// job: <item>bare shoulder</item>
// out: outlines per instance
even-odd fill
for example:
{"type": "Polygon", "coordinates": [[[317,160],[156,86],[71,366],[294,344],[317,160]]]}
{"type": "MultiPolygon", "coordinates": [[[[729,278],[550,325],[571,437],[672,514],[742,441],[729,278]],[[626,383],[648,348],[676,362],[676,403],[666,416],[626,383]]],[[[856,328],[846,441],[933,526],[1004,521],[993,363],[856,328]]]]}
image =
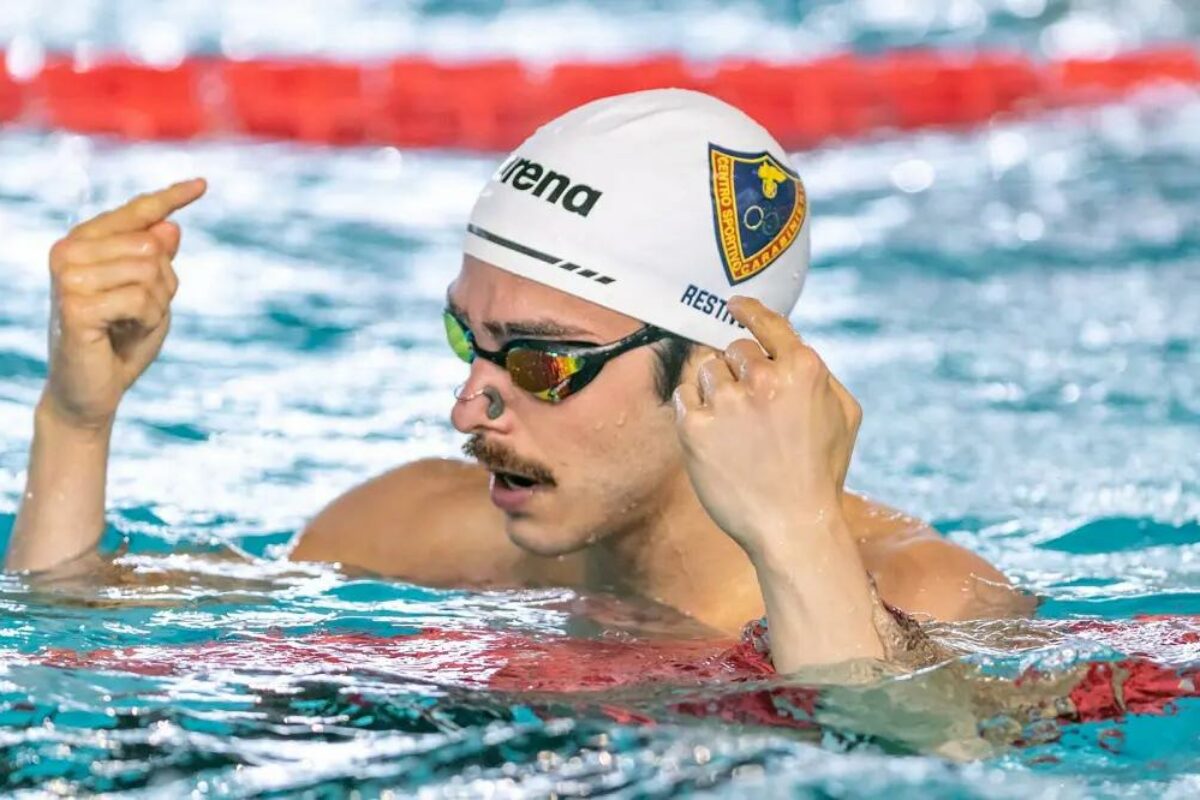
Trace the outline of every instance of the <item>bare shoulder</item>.
{"type": "Polygon", "coordinates": [[[395,468],[347,491],[324,508],[307,525],[290,555],[293,560],[330,561],[428,585],[443,586],[500,586],[570,583],[575,567],[570,561],[543,558],[528,553],[513,545],[504,532],[504,516],[488,500],[488,473],[476,465],[453,459],[426,459],[395,468]]]}
{"type": "Polygon", "coordinates": [[[1036,607],[1036,600],[1014,587],[1005,575],[979,555],[949,541],[923,521],[865,497],[847,493],[845,511],[848,523],[859,544],[865,567],[874,577],[879,591],[884,600],[919,618],[948,621],[1030,615],[1036,607]]]}

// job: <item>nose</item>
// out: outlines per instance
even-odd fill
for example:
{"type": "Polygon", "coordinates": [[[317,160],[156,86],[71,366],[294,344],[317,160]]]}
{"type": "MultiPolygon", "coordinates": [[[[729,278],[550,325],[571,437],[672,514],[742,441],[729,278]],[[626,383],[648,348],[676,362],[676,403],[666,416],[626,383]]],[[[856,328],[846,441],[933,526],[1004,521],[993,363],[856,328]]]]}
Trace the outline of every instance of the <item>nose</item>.
{"type": "Polygon", "coordinates": [[[506,373],[498,367],[481,359],[475,359],[468,380],[457,390],[450,420],[457,431],[468,434],[486,431],[496,433],[507,432],[510,426],[511,414],[508,410],[511,390],[511,384],[506,373]],[[489,414],[489,407],[495,417],[489,414]]]}

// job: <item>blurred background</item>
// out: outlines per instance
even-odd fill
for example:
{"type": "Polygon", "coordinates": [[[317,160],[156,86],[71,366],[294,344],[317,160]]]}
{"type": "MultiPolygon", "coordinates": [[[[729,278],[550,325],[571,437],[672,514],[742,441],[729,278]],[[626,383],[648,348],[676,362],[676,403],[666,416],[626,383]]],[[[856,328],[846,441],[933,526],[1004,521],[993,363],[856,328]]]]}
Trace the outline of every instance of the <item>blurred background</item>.
{"type": "MultiPolygon", "coordinates": [[[[179,217],[185,229],[174,328],[160,359],[125,400],[114,440],[108,542],[148,556],[233,541],[257,554],[279,555],[302,522],[342,490],[410,458],[456,454],[461,439],[447,423],[452,390],[464,371],[444,345],[439,314],[473,198],[504,153],[548,117],[589,98],[651,85],[684,85],[715,92],[760,118],[788,147],[812,199],[814,266],[793,321],[863,403],[865,414],[850,485],[929,520],[950,538],[982,553],[1043,600],[1043,619],[1200,613],[1200,4],[1184,0],[809,0],[805,2],[384,2],[380,0],[5,0],[0,10],[0,267],[0,543],[11,526],[23,483],[32,409],[45,378],[46,251],[71,223],[134,194],[192,174],[209,178],[210,194],[179,217]]],[[[1120,748],[1086,725],[1061,741],[968,770],[861,755],[826,758],[792,744],[766,746],[711,734],[739,758],[787,767],[777,789],[854,796],[1195,796],[1197,712],[1131,731],[1120,748]]],[[[176,598],[189,613],[95,618],[40,605],[8,578],[0,646],[26,653],[45,646],[114,647],[144,641],[409,623],[484,613],[371,601],[330,577],[265,589],[261,603],[290,603],[286,615],[203,591],[176,598]]],[[[163,744],[128,759],[129,783],[104,783],[67,735],[16,733],[6,755],[58,764],[67,791],[148,785],[169,757],[163,744]]],[[[2,701],[106,712],[110,701],[57,690],[56,675],[38,673],[41,684],[7,686],[2,701]]],[[[646,765],[673,752],[670,737],[637,743],[646,765]]],[[[332,775],[355,776],[362,764],[329,752],[332,775]]],[[[1036,656],[1061,666],[1086,651],[1065,646],[1036,656]]],[[[9,789],[44,786],[20,770],[8,774],[9,789]]],[[[118,745],[92,743],[94,759],[119,758],[118,745]]],[[[215,746],[193,739],[187,752],[211,755],[215,746]]],[[[684,776],[700,765],[670,754],[684,776]]],[[[180,792],[201,780],[181,768],[180,792]]]]}
{"type": "Polygon", "coordinates": [[[404,51],[458,59],[509,54],[540,62],[585,57],[605,59],[659,53],[680,53],[695,58],[749,57],[801,59],[850,50],[858,52],[916,46],[959,48],[998,46],[1051,57],[1111,55],[1155,43],[1184,41],[1198,32],[1200,10],[1185,0],[922,0],[900,3],[877,0],[820,0],[717,2],[694,0],[563,2],[556,0],[498,0],[470,2],[405,2],[385,0],[264,0],[247,4],[230,0],[61,0],[51,9],[36,0],[10,0],[0,18],[0,33],[10,45],[74,52],[120,51],[156,64],[171,64],[190,54],[205,53],[239,58],[277,54],[389,58],[404,51]]]}

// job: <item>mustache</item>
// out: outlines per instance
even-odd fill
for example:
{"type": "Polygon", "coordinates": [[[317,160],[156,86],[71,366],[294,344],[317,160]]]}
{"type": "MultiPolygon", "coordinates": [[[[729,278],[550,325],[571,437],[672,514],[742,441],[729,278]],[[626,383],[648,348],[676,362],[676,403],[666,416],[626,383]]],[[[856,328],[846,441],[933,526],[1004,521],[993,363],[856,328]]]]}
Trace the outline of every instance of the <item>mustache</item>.
{"type": "Polygon", "coordinates": [[[461,449],[467,457],[472,458],[491,471],[514,473],[549,486],[557,486],[556,481],[550,469],[539,463],[519,456],[509,448],[494,441],[486,439],[480,434],[473,434],[461,449]]]}

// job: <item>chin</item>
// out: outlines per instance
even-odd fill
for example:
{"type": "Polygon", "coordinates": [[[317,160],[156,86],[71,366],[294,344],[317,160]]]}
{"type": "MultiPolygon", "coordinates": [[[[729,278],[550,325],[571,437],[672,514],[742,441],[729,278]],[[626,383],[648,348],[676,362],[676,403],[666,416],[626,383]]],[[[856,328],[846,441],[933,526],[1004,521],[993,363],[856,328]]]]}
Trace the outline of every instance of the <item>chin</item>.
{"type": "Polygon", "coordinates": [[[528,516],[510,516],[507,520],[505,528],[507,535],[511,542],[525,551],[541,557],[553,557],[569,555],[584,549],[595,541],[595,537],[564,527],[536,520],[528,516]]]}

